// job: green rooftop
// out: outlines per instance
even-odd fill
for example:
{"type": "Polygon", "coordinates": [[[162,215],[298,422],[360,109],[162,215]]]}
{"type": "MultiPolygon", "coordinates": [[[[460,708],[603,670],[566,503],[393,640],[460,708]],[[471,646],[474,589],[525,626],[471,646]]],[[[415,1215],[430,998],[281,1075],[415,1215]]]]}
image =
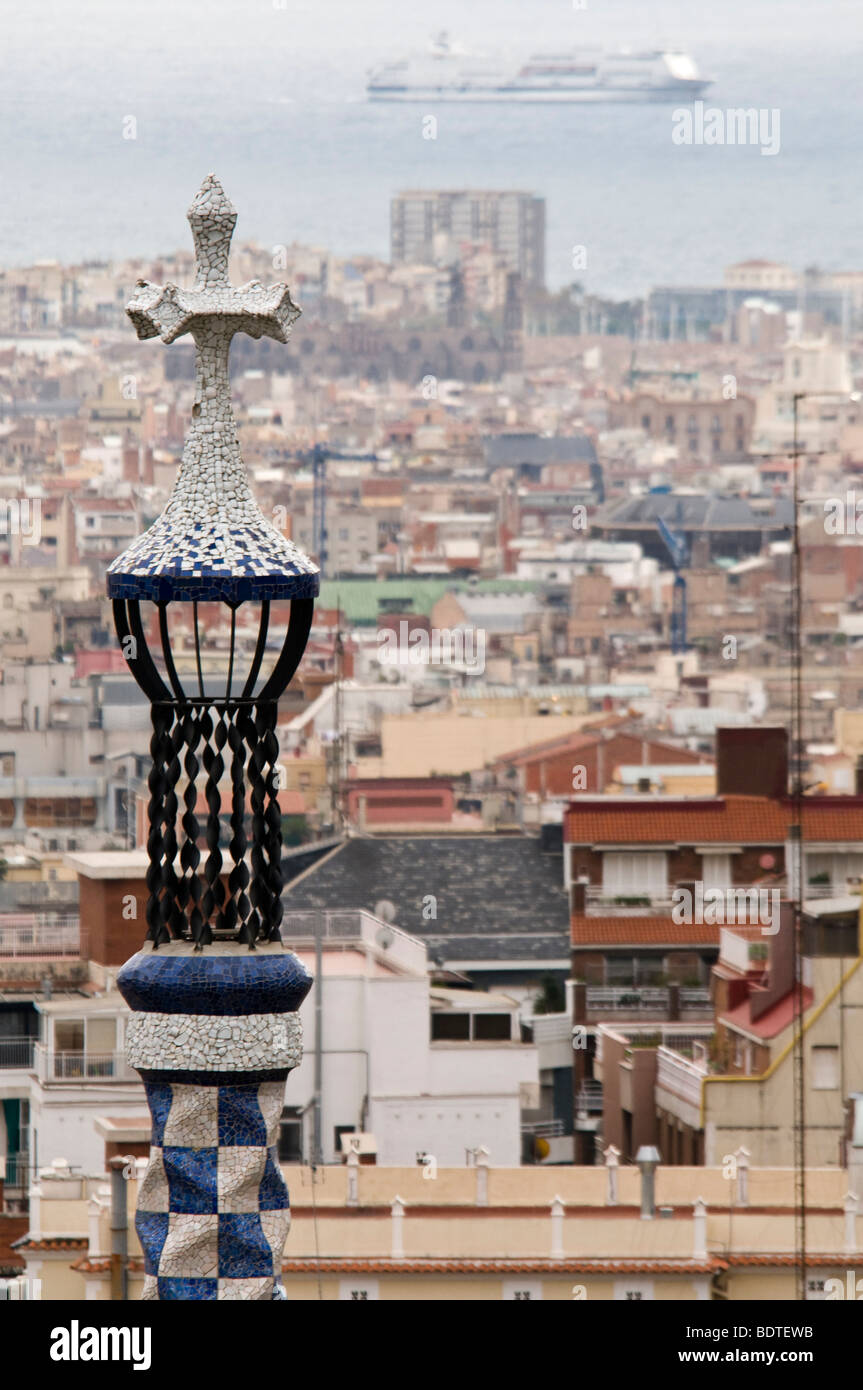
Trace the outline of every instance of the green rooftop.
{"type": "Polygon", "coordinates": [[[324,580],[321,584],[319,606],[325,608],[339,608],[350,625],[373,625],[388,611],[399,611],[429,617],[435,604],[447,593],[462,593],[474,595],[523,594],[535,592],[542,587],[539,582],[513,579],[480,580],[475,583],[443,578],[427,579],[408,577],[381,581],[369,579],[324,580]]]}

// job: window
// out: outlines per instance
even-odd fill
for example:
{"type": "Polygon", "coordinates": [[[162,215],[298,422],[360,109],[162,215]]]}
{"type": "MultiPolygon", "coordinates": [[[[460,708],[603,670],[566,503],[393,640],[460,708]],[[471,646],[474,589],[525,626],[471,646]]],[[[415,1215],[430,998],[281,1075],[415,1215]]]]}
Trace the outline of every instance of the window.
{"type": "Polygon", "coordinates": [[[284,1107],[281,1114],[278,1144],[278,1156],[280,1161],[298,1163],[302,1161],[302,1121],[298,1107],[284,1107]]]}
{"type": "Polygon", "coordinates": [[[702,877],[705,889],[732,887],[731,857],[728,853],[703,853],[702,858],[702,877]]]}
{"type": "Polygon", "coordinates": [[[343,1152],[343,1147],[341,1141],[342,1135],[353,1135],[357,1133],[357,1125],[353,1124],[342,1124],[334,1126],[334,1151],[338,1160],[343,1152]]]}
{"type": "Polygon", "coordinates": [[[847,889],[849,879],[856,879],[863,876],[863,854],[858,852],[829,851],[825,852],[807,852],[805,862],[806,881],[810,884],[829,886],[839,894],[844,893],[847,889]]]}
{"type": "Polygon", "coordinates": [[[512,1022],[510,1013],[461,1013],[433,1012],[431,1016],[431,1041],[510,1041],[512,1036],[512,1022]]]}
{"type": "Polygon", "coordinates": [[[473,1038],[477,1041],[483,1041],[498,1040],[509,1041],[511,1037],[511,1017],[509,1013],[487,1014],[478,1013],[473,1015],[473,1038]]]}
{"type": "Polygon", "coordinates": [[[55,1021],[54,1034],[55,1052],[75,1052],[82,1053],[84,1049],[84,1039],[85,1035],[83,1019],[71,1020],[63,1020],[59,1019],[55,1021]]]}
{"type": "Polygon", "coordinates": [[[667,857],[665,853],[651,852],[606,852],[602,859],[603,881],[603,895],[608,896],[641,896],[646,895],[665,896],[668,890],[667,867],[667,857]]]}
{"type": "Polygon", "coordinates": [[[462,1014],[436,1012],[431,1015],[431,1041],[442,1040],[453,1040],[466,1041],[470,1039],[470,1015],[466,1013],[462,1014]]]}
{"type": "Polygon", "coordinates": [[[651,427],[651,415],[643,415],[641,418],[641,426],[644,431],[649,431],[651,427]]]}
{"type": "Polygon", "coordinates": [[[812,1046],[812,1090],[831,1090],[838,1089],[839,1083],[839,1050],[837,1046],[812,1046]]]}

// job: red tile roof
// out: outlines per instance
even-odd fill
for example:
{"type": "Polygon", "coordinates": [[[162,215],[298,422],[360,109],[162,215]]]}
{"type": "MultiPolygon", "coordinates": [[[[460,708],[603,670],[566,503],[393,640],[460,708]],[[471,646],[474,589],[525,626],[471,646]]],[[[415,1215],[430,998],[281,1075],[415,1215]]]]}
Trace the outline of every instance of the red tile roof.
{"type": "MultiPolygon", "coordinates": [[[[797,1265],[798,1257],[793,1253],[782,1252],[761,1254],[735,1253],[726,1254],[723,1258],[728,1267],[787,1267],[797,1265]]],[[[863,1254],[846,1254],[842,1252],[813,1254],[807,1250],[806,1257],[807,1266],[818,1267],[863,1268],[863,1254]]]]}
{"type": "MultiPolygon", "coordinates": [[[[648,845],[653,844],[784,844],[794,816],[791,799],[775,800],[766,797],[730,796],[663,801],[610,797],[601,799],[581,797],[569,804],[565,817],[564,839],[576,845],[616,844],[648,845]]],[[[806,797],[801,815],[804,841],[863,841],[863,797],[806,797]]]]}
{"type": "Polygon", "coordinates": [[[475,1274],[486,1273],[517,1274],[558,1272],[564,1274],[637,1274],[702,1275],[724,1270],[725,1261],[709,1256],[706,1260],[683,1259],[679,1260],[584,1258],[445,1258],[326,1257],[283,1260],[282,1269],[283,1273],[348,1273],[475,1274]]]}
{"type": "Polygon", "coordinates": [[[89,1240],[85,1237],[59,1237],[33,1238],[28,1236],[13,1242],[12,1248],[17,1251],[64,1251],[87,1250],[89,1240]]]}
{"type": "MultiPolygon", "coordinates": [[[[749,999],[722,1015],[720,1021],[764,1039],[769,1039],[775,1037],[791,1024],[796,1015],[796,1002],[794,994],[790,992],[754,1021],[751,1017],[749,999]]],[[[804,987],[804,1013],[811,1005],[814,999],[814,992],[809,988],[804,987]]]]}
{"type": "Polygon", "coordinates": [[[692,945],[719,945],[720,926],[716,924],[676,924],[669,916],[610,915],[573,915],[571,922],[571,938],[573,946],[614,945],[628,946],[649,945],[685,946],[692,945]]]}
{"type": "MultiPolygon", "coordinates": [[[[73,1263],[71,1267],[74,1271],[86,1274],[98,1274],[109,1273],[111,1268],[111,1257],[86,1257],[73,1263]]],[[[137,1273],[145,1272],[145,1260],[141,1257],[130,1256],[127,1260],[128,1272],[137,1273]]]]}

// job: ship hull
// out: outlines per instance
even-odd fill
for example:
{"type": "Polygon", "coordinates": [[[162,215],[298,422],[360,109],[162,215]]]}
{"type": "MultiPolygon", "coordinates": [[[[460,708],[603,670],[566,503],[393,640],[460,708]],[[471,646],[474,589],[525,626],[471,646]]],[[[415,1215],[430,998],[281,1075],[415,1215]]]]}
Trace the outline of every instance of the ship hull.
{"type": "Polygon", "coordinates": [[[412,89],[367,89],[368,100],[375,102],[402,103],[523,104],[655,104],[696,100],[712,83],[704,81],[665,87],[634,89],[551,89],[547,90],[493,89],[486,91],[479,89],[420,88],[412,89]]]}

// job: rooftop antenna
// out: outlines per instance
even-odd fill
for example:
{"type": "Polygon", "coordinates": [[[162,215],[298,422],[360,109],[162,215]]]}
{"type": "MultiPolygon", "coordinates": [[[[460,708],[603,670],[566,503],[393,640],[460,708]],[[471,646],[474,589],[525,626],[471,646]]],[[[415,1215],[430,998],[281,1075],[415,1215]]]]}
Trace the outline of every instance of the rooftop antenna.
{"type": "Polygon", "coordinates": [[[804,1024],[803,949],[803,892],[804,878],[802,825],[803,801],[802,654],[802,583],[799,514],[799,438],[798,421],[799,403],[806,393],[793,393],[793,508],[791,650],[792,821],[790,831],[795,857],[792,868],[796,881],[793,886],[794,978],[793,1115],[795,1187],[795,1235],[798,1301],[807,1301],[806,1216],[806,1135],[804,1024]]]}

